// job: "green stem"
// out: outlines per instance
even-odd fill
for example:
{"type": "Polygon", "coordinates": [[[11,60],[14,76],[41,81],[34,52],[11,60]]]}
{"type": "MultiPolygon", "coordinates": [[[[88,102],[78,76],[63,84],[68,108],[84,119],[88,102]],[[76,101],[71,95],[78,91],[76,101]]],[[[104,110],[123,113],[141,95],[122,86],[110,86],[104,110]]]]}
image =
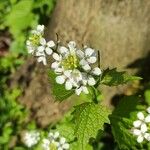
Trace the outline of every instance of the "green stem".
{"type": "Polygon", "coordinates": [[[98,104],[98,102],[96,92],[95,88],[93,86],[89,88],[91,89],[91,91],[92,99],[94,103],[98,104]]]}

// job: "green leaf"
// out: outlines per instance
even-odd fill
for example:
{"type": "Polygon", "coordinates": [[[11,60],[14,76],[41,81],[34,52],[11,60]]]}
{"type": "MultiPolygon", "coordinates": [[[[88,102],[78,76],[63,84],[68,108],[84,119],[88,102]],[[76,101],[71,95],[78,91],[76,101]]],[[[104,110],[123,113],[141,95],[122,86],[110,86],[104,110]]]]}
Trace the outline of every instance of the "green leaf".
{"type": "Polygon", "coordinates": [[[149,105],[150,105],[150,89],[148,90],[146,90],[144,94],[146,103],[149,105]]]}
{"type": "Polygon", "coordinates": [[[52,86],[52,90],[54,97],[55,95],[56,100],[61,101],[65,100],[66,99],[71,96],[74,92],[73,90],[66,90],[64,85],[57,84],[55,80],[56,76],[57,75],[53,72],[55,71],[50,70],[49,72],[50,82],[52,86]]]}
{"type": "Polygon", "coordinates": [[[87,102],[75,107],[74,115],[75,123],[75,136],[76,136],[78,140],[78,144],[80,148],[80,150],[87,150],[87,146],[90,138],[92,137],[95,138],[97,134],[98,130],[103,130],[103,127],[104,123],[109,123],[108,115],[111,113],[103,106],[93,103],[87,102]]]}
{"type": "Polygon", "coordinates": [[[119,72],[115,69],[117,68],[112,69],[108,69],[110,68],[106,69],[103,73],[101,83],[109,86],[116,86],[122,84],[123,84],[136,80],[141,80],[142,78],[136,76],[132,76],[128,75],[124,72],[119,72]]]}
{"type": "Polygon", "coordinates": [[[33,1],[25,0],[21,0],[23,1],[20,1],[14,5],[13,5],[12,9],[8,15],[6,16],[5,25],[10,27],[10,30],[12,34],[17,36],[18,34],[19,33],[20,33],[30,25],[35,18],[34,19],[34,14],[31,12],[33,3],[33,1]]]}
{"type": "Polygon", "coordinates": [[[133,126],[133,120],[134,122],[137,118],[136,117],[137,113],[139,110],[143,110],[144,108],[143,106],[139,106],[139,98],[134,96],[126,96],[128,97],[124,97],[119,104],[112,114],[112,115],[109,116],[112,129],[112,132],[114,136],[115,140],[118,144],[120,149],[127,149],[129,150],[133,148],[133,149],[137,149],[138,144],[137,146],[136,138],[132,135],[131,130],[131,129],[133,126]]]}

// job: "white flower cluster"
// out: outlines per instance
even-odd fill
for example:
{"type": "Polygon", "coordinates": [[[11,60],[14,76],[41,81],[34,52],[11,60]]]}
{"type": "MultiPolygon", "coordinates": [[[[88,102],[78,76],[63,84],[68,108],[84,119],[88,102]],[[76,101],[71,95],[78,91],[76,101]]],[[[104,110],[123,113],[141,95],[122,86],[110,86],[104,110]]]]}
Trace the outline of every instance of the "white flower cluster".
{"type": "Polygon", "coordinates": [[[69,149],[69,144],[67,143],[65,138],[64,137],[60,137],[60,136],[59,132],[55,132],[55,133],[50,132],[48,133],[48,137],[46,138],[42,138],[40,137],[40,133],[36,131],[29,131],[31,132],[26,132],[24,135],[23,141],[24,139],[24,144],[29,148],[30,148],[39,143],[41,143],[41,146],[43,150],[65,150],[69,149]]]}
{"type": "Polygon", "coordinates": [[[55,132],[55,133],[50,132],[48,135],[48,138],[43,139],[42,144],[43,150],[52,150],[50,149],[59,150],[65,150],[69,149],[69,144],[67,143],[65,138],[64,137],[60,137],[59,134],[59,132],[55,132]]]}
{"type": "Polygon", "coordinates": [[[53,51],[52,49],[55,45],[56,44],[52,41],[46,42],[46,41],[43,36],[44,34],[44,25],[38,25],[36,29],[37,30],[34,30],[32,31],[30,36],[26,43],[29,54],[30,53],[36,56],[37,57],[38,57],[37,61],[39,62],[43,62],[44,65],[48,64],[47,63],[46,59],[46,55],[51,55],[53,51]]]}
{"type": "Polygon", "coordinates": [[[134,127],[132,129],[132,134],[137,137],[137,142],[140,143],[144,141],[145,140],[150,141],[150,130],[149,126],[150,124],[150,107],[148,108],[147,109],[147,113],[148,113],[145,117],[144,114],[142,112],[138,112],[137,115],[138,120],[134,121],[133,124],[134,127]]]}
{"type": "Polygon", "coordinates": [[[38,62],[43,62],[44,65],[48,64],[47,63],[46,58],[46,54],[49,55],[53,54],[52,55],[53,59],[55,60],[51,65],[51,67],[57,75],[56,80],[57,84],[64,84],[67,91],[73,89],[78,96],[82,91],[86,94],[88,94],[89,93],[88,88],[89,86],[93,86],[96,84],[96,80],[101,74],[102,73],[100,68],[99,67],[95,67],[95,63],[97,62],[97,52],[93,49],[89,47],[85,46],[81,49],[78,49],[75,42],[74,41],[70,41],[67,46],[67,47],[60,45],[57,41],[57,46],[54,45],[56,45],[53,41],[49,41],[47,44],[46,41],[43,37],[44,26],[42,25],[38,25],[36,30],[33,31],[31,36],[27,42],[27,46],[29,53],[35,54],[35,56],[38,56],[38,62]]]}
{"type": "Polygon", "coordinates": [[[35,145],[39,142],[40,138],[40,133],[36,131],[29,131],[31,132],[26,132],[24,136],[24,140],[23,138],[24,142],[24,144],[28,147],[30,148],[31,147],[35,145]]]}
{"type": "Polygon", "coordinates": [[[76,47],[76,43],[74,41],[70,41],[68,44],[68,47],[60,46],[58,49],[57,53],[53,53],[53,57],[55,61],[56,62],[53,62],[51,66],[52,68],[58,76],[56,78],[56,82],[59,84],[65,84],[66,91],[67,90],[75,89],[76,94],[79,95],[80,95],[81,92],[84,92],[86,94],[90,93],[89,92],[87,87],[95,85],[96,83],[95,77],[100,75],[101,74],[101,70],[98,67],[92,68],[92,64],[96,63],[97,60],[97,56],[95,50],[91,48],[86,47],[82,50],[78,50],[76,47]]]}

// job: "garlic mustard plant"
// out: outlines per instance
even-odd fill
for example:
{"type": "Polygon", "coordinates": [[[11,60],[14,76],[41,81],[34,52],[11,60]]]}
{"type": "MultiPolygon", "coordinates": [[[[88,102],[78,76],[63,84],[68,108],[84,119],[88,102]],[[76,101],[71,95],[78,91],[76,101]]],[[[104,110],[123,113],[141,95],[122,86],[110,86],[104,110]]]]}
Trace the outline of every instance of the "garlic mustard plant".
{"type": "Polygon", "coordinates": [[[35,30],[32,31],[30,36],[27,42],[27,47],[29,54],[37,57],[37,61],[49,66],[49,70],[48,75],[49,75],[52,93],[57,101],[61,102],[65,100],[71,96],[71,95],[75,94],[82,98],[84,97],[84,102],[80,103],[80,105],[74,104],[77,106],[73,107],[73,112],[70,112],[69,118],[65,119],[65,123],[61,126],[61,124],[56,125],[56,129],[59,129],[63,134],[63,136],[60,136],[59,132],[50,132],[45,136],[40,139],[41,146],[43,150],[62,150],[71,149],[82,150],[86,150],[92,147],[91,138],[97,139],[98,131],[104,131],[104,124],[111,124],[113,136],[118,144],[120,149],[130,149],[131,147],[130,141],[132,142],[135,150],[137,145],[137,143],[141,143],[143,141],[150,141],[150,133],[149,129],[150,117],[150,108],[147,109],[147,115],[141,111],[137,114],[137,119],[133,123],[133,127],[131,130],[127,130],[127,127],[131,128],[129,123],[133,121],[128,118],[131,109],[134,113],[135,106],[138,102],[138,98],[133,96],[129,97],[125,97],[126,99],[121,100],[121,104],[113,111],[104,106],[102,102],[104,99],[99,87],[102,85],[109,86],[116,86],[124,84],[131,82],[135,80],[141,80],[141,78],[136,76],[129,75],[125,72],[119,72],[116,68],[110,69],[111,68],[103,69],[101,68],[100,57],[100,51],[86,45],[81,47],[75,41],[71,40],[66,44],[62,44],[58,37],[56,41],[50,40],[47,41],[44,37],[44,25],[38,25],[35,30]],[[126,106],[130,108],[124,111],[126,106]],[[49,65],[47,59],[51,60],[49,65]],[[136,139],[132,139],[135,135],[136,139]]]}

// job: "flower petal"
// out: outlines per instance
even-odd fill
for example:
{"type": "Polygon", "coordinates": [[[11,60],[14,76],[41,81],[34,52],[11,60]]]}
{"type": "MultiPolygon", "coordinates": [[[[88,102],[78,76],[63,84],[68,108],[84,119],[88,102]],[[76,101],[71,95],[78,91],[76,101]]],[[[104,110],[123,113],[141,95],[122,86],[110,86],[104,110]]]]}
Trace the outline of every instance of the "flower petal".
{"type": "Polygon", "coordinates": [[[59,63],[58,62],[54,62],[51,64],[51,68],[55,69],[59,67],[59,63]]]}
{"type": "Polygon", "coordinates": [[[88,64],[84,65],[81,67],[86,71],[90,71],[91,69],[90,65],[88,64]]]}
{"type": "Polygon", "coordinates": [[[84,59],[80,60],[80,65],[85,65],[89,63],[83,58],[84,59]]]}
{"type": "Polygon", "coordinates": [[[56,74],[59,74],[63,72],[63,69],[61,68],[57,68],[54,70],[56,74]]]}
{"type": "Polygon", "coordinates": [[[96,67],[92,70],[92,72],[93,74],[99,76],[102,72],[100,68],[96,67]]]}
{"type": "Polygon", "coordinates": [[[47,55],[51,55],[52,53],[53,52],[51,48],[47,47],[46,47],[45,51],[47,55]]]}
{"type": "Polygon", "coordinates": [[[71,41],[68,43],[68,47],[71,49],[76,47],[76,45],[75,41],[71,41]]]}
{"type": "Polygon", "coordinates": [[[55,132],[54,135],[54,137],[55,139],[59,137],[59,132],[55,132]]]}
{"type": "Polygon", "coordinates": [[[38,25],[37,27],[37,31],[42,32],[44,31],[44,25],[38,25]]]}
{"type": "Polygon", "coordinates": [[[96,62],[97,60],[98,59],[94,56],[90,57],[87,59],[88,62],[92,64],[96,62]]]}
{"type": "Polygon", "coordinates": [[[52,41],[47,42],[47,46],[50,47],[50,48],[55,46],[55,45],[54,41],[50,40],[52,41]]]}
{"type": "Polygon", "coordinates": [[[137,139],[138,144],[139,143],[143,142],[144,138],[142,135],[139,135],[137,139]]]}
{"type": "Polygon", "coordinates": [[[82,91],[86,94],[90,93],[89,92],[86,86],[82,86],[82,91]]]}
{"type": "Polygon", "coordinates": [[[148,113],[150,113],[150,107],[148,107],[147,110],[148,113]]]}
{"type": "Polygon", "coordinates": [[[39,57],[38,57],[37,61],[39,62],[43,62],[44,65],[47,65],[46,58],[43,56],[39,57]]]}
{"type": "Polygon", "coordinates": [[[142,122],[141,120],[137,120],[133,122],[133,126],[137,128],[141,126],[142,122]]]}
{"type": "Polygon", "coordinates": [[[85,51],[85,56],[88,57],[89,57],[94,53],[94,49],[90,48],[86,48],[85,51]]]}
{"type": "Polygon", "coordinates": [[[66,150],[67,149],[69,149],[69,145],[70,144],[66,143],[62,145],[62,148],[66,150]]]}
{"type": "Polygon", "coordinates": [[[63,150],[63,148],[62,147],[58,147],[58,150],[63,150]]]}
{"type": "Polygon", "coordinates": [[[71,76],[71,72],[73,71],[70,70],[66,70],[65,72],[64,70],[64,75],[69,78],[71,76]]]}
{"type": "Polygon", "coordinates": [[[133,129],[133,135],[139,136],[140,134],[141,136],[141,130],[137,129],[133,129]]]}
{"type": "Polygon", "coordinates": [[[145,133],[147,130],[147,125],[144,123],[142,123],[141,128],[142,133],[145,133]]]}
{"type": "Polygon", "coordinates": [[[52,55],[55,60],[60,61],[60,57],[57,53],[53,53],[53,55],[52,55]]]}
{"type": "Polygon", "coordinates": [[[72,84],[68,79],[65,84],[66,91],[67,90],[71,90],[72,88],[72,84]]]}
{"type": "Polygon", "coordinates": [[[84,58],[84,52],[80,50],[76,50],[78,51],[76,52],[78,57],[80,58],[84,58]]]}
{"type": "Polygon", "coordinates": [[[150,140],[150,133],[145,133],[144,136],[144,138],[148,140],[149,142],[150,140]]]}
{"type": "Polygon", "coordinates": [[[62,46],[57,50],[62,54],[65,54],[69,52],[67,51],[69,51],[66,47],[62,46]]]}
{"type": "Polygon", "coordinates": [[[145,118],[145,122],[148,123],[150,122],[150,115],[149,115],[145,118]]]}
{"type": "Polygon", "coordinates": [[[44,46],[46,45],[46,40],[43,38],[40,39],[40,44],[44,46]]]}
{"type": "Polygon", "coordinates": [[[56,77],[56,82],[59,84],[63,84],[65,81],[65,76],[63,75],[59,76],[56,77]]]}
{"type": "Polygon", "coordinates": [[[91,86],[95,85],[96,83],[95,79],[91,76],[89,77],[88,78],[88,84],[91,86]]]}
{"type": "Polygon", "coordinates": [[[142,112],[138,112],[137,115],[138,119],[143,120],[144,120],[144,114],[142,112]]]}
{"type": "Polygon", "coordinates": [[[64,144],[66,141],[67,140],[63,137],[61,138],[60,139],[60,144],[64,144]]]}
{"type": "Polygon", "coordinates": [[[39,46],[37,49],[38,52],[43,52],[45,48],[44,46],[39,46]]]}
{"type": "Polygon", "coordinates": [[[75,93],[78,95],[80,95],[81,91],[82,93],[82,88],[81,87],[76,89],[75,88],[75,93]]]}

